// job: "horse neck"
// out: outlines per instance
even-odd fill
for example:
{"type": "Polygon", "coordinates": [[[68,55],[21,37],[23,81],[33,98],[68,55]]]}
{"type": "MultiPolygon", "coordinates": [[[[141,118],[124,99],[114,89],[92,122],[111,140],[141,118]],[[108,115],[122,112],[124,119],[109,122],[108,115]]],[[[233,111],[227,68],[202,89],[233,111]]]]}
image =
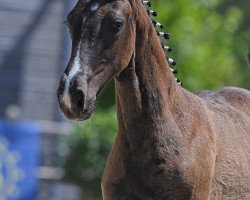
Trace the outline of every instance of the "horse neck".
{"type": "Polygon", "coordinates": [[[182,89],[177,83],[168,65],[158,37],[153,26],[151,24],[148,19],[144,20],[138,20],[136,34],[136,41],[135,52],[129,65],[120,75],[116,80],[116,90],[117,108],[119,133],[126,137],[130,142],[137,146],[136,141],[142,141],[144,137],[150,137],[157,136],[165,125],[171,126],[172,122],[171,119],[171,109],[178,99],[181,99],[182,93],[182,89]]]}

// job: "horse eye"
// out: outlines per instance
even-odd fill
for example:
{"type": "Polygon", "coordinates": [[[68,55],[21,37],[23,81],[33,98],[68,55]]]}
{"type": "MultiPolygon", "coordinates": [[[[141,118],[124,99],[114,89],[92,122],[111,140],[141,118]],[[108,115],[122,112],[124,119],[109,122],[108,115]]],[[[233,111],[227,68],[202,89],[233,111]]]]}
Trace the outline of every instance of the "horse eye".
{"type": "Polygon", "coordinates": [[[112,27],[114,32],[119,32],[121,29],[123,24],[123,20],[122,19],[118,19],[114,21],[112,27]]]}

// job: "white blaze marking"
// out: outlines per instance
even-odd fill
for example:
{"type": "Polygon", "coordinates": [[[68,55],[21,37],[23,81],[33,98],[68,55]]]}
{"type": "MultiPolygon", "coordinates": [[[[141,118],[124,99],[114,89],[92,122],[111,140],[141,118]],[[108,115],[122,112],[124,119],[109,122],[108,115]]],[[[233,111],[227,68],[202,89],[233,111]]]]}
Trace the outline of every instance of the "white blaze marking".
{"type": "Polygon", "coordinates": [[[92,10],[90,11],[96,11],[99,7],[99,5],[96,1],[95,3],[91,5],[90,9],[92,10]]]}
{"type": "Polygon", "coordinates": [[[78,48],[77,54],[74,61],[73,66],[70,71],[67,79],[69,83],[70,83],[75,76],[80,70],[80,55],[79,51],[80,51],[78,48]]]}
{"type": "Polygon", "coordinates": [[[66,106],[70,109],[71,107],[71,99],[69,93],[69,88],[72,80],[80,70],[80,56],[79,51],[80,51],[78,48],[77,54],[74,60],[73,65],[70,71],[69,70],[69,74],[66,78],[65,85],[65,89],[63,97],[63,101],[66,106]]]}

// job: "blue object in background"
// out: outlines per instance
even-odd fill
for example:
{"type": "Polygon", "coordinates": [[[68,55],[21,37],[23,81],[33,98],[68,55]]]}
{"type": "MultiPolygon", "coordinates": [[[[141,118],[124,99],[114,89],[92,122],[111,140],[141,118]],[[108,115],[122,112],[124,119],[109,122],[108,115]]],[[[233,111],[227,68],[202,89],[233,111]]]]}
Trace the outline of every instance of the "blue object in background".
{"type": "Polygon", "coordinates": [[[37,167],[39,166],[40,154],[40,141],[38,128],[33,123],[23,122],[9,122],[4,120],[0,120],[0,200],[37,200],[38,180],[36,176],[37,167]]]}

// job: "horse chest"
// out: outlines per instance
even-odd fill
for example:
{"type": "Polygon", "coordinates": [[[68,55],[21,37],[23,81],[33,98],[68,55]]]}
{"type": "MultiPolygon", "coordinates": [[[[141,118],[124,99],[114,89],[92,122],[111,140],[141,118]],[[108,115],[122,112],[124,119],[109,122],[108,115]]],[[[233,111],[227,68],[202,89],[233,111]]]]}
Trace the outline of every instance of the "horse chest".
{"type": "Polygon", "coordinates": [[[118,181],[111,184],[110,185],[108,193],[113,197],[110,199],[129,200],[155,200],[155,199],[159,200],[163,199],[174,200],[185,200],[190,199],[191,195],[191,190],[189,186],[183,183],[183,178],[178,169],[169,170],[168,172],[162,168],[155,168],[145,167],[144,169],[138,168],[133,165],[133,168],[128,167],[124,177],[118,181]]]}

